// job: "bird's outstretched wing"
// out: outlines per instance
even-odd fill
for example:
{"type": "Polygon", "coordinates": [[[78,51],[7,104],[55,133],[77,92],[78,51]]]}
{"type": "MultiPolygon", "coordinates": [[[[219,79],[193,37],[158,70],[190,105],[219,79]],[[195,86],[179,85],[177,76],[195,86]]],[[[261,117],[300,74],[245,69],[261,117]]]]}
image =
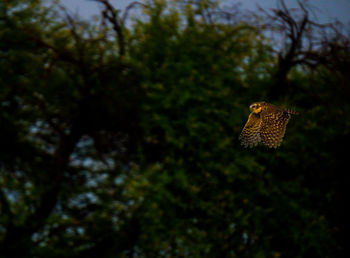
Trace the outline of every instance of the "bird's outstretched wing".
{"type": "Polygon", "coordinates": [[[280,110],[266,110],[261,113],[261,120],[262,120],[261,124],[260,135],[262,143],[266,145],[271,148],[277,148],[281,143],[283,139],[286,129],[287,124],[291,116],[288,111],[280,110]]]}
{"type": "Polygon", "coordinates": [[[256,114],[252,113],[248,116],[248,120],[245,125],[239,137],[239,139],[244,147],[251,147],[255,146],[261,141],[260,132],[261,125],[262,121],[261,116],[256,114]]]}

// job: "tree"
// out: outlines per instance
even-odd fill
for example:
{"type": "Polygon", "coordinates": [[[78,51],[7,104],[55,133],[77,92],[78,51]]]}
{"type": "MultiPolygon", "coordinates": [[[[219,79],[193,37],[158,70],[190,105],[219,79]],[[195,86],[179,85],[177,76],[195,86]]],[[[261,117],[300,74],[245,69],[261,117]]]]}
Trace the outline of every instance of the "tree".
{"type": "MultiPolygon", "coordinates": [[[[119,153],[117,161],[123,157],[121,152],[126,145],[131,146],[134,139],[131,134],[137,135],[138,108],[135,104],[141,95],[137,72],[127,60],[123,61],[122,56],[107,52],[113,50],[111,42],[106,39],[107,30],[100,34],[90,25],[76,21],[67,14],[64,20],[54,20],[55,10],[44,8],[38,0],[28,4],[19,2],[2,3],[2,42],[1,53],[3,57],[2,73],[6,79],[2,83],[2,99],[4,107],[1,114],[2,134],[7,144],[2,148],[2,188],[1,195],[4,229],[2,238],[1,253],[18,253],[28,256],[33,250],[33,242],[40,242],[45,235],[55,231],[55,225],[62,225],[73,208],[65,207],[76,198],[86,199],[91,192],[90,187],[85,184],[88,177],[96,177],[94,169],[89,166],[95,159],[105,161],[107,168],[110,157],[119,153]],[[100,158],[108,151],[108,157],[100,158]]],[[[98,170],[104,170],[103,166],[98,164],[98,170]]]]}
{"type": "Polygon", "coordinates": [[[247,150],[240,147],[237,139],[247,117],[249,104],[269,95],[275,87],[282,60],[289,59],[282,53],[276,55],[260,26],[234,13],[230,13],[215,1],[149,1],[131,4],[124,13],[114,8],[110,1],[98,0],[101,10],[100,21],[84,22],[58,5],[46,6],[40,0],[0,2],[0,85],[0,244],[1,256],[8,257],[266,257],[340,256],[344,242],[341,237],[344,219],[342,210],[345,175],[341,169],[346,161],[345,152],[337,144],[349,139],[349,105],[344,97],[348,91],[349,40],[344,34],[336,40],[332,35],[341,30],[322,30],[327,37],[322,46],[306,53],[299,43],[308,35],[304,30],[317,28],[306,17],[303,29],[293,12],[283,5],[281,12],[274,11],[284,34],[295,26],[303,31],[299,36],[290,60],[292,64],[285,72],[283,80],[288,77],[288,90],[279,90],[273,99],[281,103],[292,103],[301,115],[292,121],[282,146],[276,150],[261,148],[247,150]],[[135,7],[144,14],[140,18],[131,16],[135,7]],[[305,62],[296,62],[300,51],[305,62]],[[127,17],[131,17],[130,25],[125,26],[127,17]]]}

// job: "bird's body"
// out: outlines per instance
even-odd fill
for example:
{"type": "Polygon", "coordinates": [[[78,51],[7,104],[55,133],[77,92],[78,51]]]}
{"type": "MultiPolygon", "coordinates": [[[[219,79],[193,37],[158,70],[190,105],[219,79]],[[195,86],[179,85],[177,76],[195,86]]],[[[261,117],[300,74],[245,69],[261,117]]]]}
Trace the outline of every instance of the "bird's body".
{"type": "Polygon", "coordinates": [[[277,106],[264,102],[257,102],[250,105],[250,110],[251,112],[239,138],[243,146],[247,147],[251,147],[255,146],[260,142],[261,142],[271,148],[277,148],[281,143],[286,130],[286,126],[292,114],[297,114],[297,112],[277,106]]]}

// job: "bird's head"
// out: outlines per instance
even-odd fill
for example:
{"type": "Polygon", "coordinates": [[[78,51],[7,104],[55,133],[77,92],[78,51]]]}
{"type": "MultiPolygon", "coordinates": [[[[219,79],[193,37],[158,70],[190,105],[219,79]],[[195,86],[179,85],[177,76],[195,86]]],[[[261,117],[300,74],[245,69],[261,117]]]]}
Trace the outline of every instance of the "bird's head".
{"type": "Polygon", "coordinates": [[[265,104],[265,102],[257,102],[252,104],[251,104],[249,108],[251,112],[256,113],[254,114],[259,114],[262,110],[262,108],[265,104]]]}

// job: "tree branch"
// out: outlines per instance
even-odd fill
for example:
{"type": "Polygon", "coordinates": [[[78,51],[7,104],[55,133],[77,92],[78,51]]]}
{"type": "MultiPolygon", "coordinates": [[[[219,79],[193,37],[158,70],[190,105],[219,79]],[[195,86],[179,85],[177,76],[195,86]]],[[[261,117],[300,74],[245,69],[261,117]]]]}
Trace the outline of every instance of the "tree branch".
{"type": "Polygon", "coordinates": [[[108,0],[93,0],[104,5],[104,10],[102,11],[102,15],[103,19],[109,21],[112,25],[114,31],[116,32],[118,41],[119,51],[119,56],[122,57],[125,55],[125,46],[124,31],[123,33],[124,26],[123,21],[119,16],[119,14],[120,10],[115,9],[112,5],[108,0]]]}

